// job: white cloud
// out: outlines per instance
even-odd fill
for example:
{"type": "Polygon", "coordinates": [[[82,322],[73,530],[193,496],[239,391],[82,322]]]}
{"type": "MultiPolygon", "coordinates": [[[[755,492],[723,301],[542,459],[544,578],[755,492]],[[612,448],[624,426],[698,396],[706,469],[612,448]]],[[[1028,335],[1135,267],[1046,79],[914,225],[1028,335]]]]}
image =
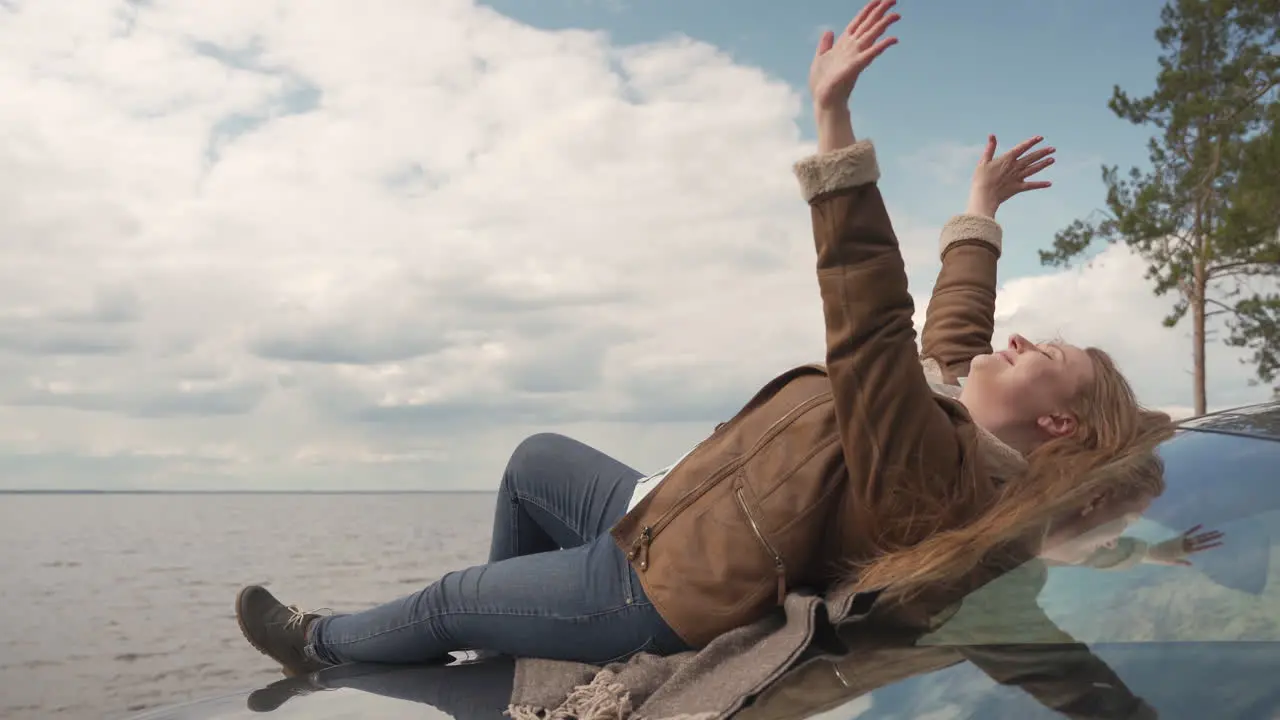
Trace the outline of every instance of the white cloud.
{"type": "MultiPolygon", "coordinates": [[[[228,0],[221,3],[46,0],[0,9],[0,486],[490,487],[521,436],[555,427],[645,467],[679,451],[732,410],[771,372],[821,356],[820,321],[804,207],[787,170],[809,148],[798,127],[803,97],[794,89],[708,45],[684,39],[621,48],[600,33],[539,31],[464,0],[380,0],[354,6],[298,0],[228,0]]],[[[1107,282],[1133,285],[1120,270],[1072,286],[1071,275],[1009,284],[1001,303],[1028,325],[1052,323],[1035,308],[1063,310],[1043,287],[1097,291],[1101,308],[1107,282]]],[[[1095,315],[1082,318],[1080,334],[1096,333],[1124,348],[1146,348],[1144,332],[1162,332],[1136,300],[1124,301],[1133,333],[1108,333],[1095,315]]],[[[898,217],[907,257],[921,273],[933,272],[936,229],[898,217]]],[[[1162,402],[1182,402],[1174,380],[1152,388],[1162,402]]]]}
{"type": "MultiPolygon", "coordinates": [[[[1087,264],[1068,271],[1012,279],[1004,282],[997,296],[996,333],[998,343],[1015,331],[1035,340],[1059,338],[1078,345],[1099,347],[1109,352],[1132,382],[1143,401],[1180,417],[1190,416],[1192,359],[1189,320],[1170,330],[1160,323],[1173,307],[1173,297],[1156,297],[1143,277],[1147,263],[1124,246],[1110,246],[1098,254],[1087,264]]],[[[1245,353],[1213,341],[1207,346],[1209,377],[1208,391],[1210,410],[1265,400],[1268,393],[1249,384],[1251,369],[1240,362],[1245,353]]]]}

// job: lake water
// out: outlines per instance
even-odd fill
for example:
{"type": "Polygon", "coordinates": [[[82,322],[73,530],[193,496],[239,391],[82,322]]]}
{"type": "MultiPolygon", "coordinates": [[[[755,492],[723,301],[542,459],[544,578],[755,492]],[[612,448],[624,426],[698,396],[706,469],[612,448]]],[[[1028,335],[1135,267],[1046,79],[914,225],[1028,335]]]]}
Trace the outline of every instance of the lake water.
{"type": "Polygon", "coordinates": [[[45,718],[119,718],[149,708],[260,686],[280,677],[279,669],[244,642],[233,617],[234,595],[243,584],[264,583],[284,602],[343,610],[360,609],[413,592],[448,571],[486,559],[494,497],[487,494],[283,495],[0,495],[0,717],[10,720],[45,718]]]}

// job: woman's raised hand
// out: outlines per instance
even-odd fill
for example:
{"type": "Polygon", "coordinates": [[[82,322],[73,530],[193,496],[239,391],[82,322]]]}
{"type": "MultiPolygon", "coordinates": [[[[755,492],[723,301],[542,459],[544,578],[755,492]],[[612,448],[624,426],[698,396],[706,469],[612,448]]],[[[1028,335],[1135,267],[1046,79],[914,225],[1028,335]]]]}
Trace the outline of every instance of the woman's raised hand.
{"type": "Polygon", "coordinates": [[[820,110],[844,109],[859,76],[878,56],[898,42],[896,37],[883,37],[888,28],[901,17],[888,11],[896,4],[896,0],[871,0],[837,38],[832,31],[825,32],[821,38],[811,66],[809,82],[815,106],[820,110]]]}
{"type": "Polygon", "coordinates": [[[1030,151],[1044,139],[1039,136],[1027,139],[999,157],[995,156],[997,141],[995,135],[990,135],[986,147],[973,176],[969,201],[968,212],[994,218],[998,208],[1007,200],[1022,192],[1050,187],[1051,183],[1047,181],[1032,181],[1031,178],[1054,163],[1053,155],[1055,148],[1051,147],[1030,151]]]}

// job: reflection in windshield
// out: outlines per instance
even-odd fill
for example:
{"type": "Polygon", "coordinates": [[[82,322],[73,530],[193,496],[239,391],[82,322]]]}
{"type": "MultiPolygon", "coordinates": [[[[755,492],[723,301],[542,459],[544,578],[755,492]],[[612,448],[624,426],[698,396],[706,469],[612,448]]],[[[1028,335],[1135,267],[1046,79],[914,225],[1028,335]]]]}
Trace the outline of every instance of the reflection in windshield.
{"type": "MultiPolygon", "coordinates": [[[[1192,567],[1192,556],[1223,545],[1224,532],[1214,530],[1204,530],[1202,525],[1196,525],[1178,536],[1156,543],[1148,543],[1135,537],[1125,536],[1103,542],[1088,556],[1077,562],[1065,562],[1056,564],[1085,566],[1100,569],[1120,569],[1143,563],[1170,566],[1192,567]]],[[[1055,563],[1049,558],[1045,558],[1051,565],[1055,563]]]]}
{"type": "Polygon", "coordinates": [[[1280,527],[1280,488],[1274,468],[1280,465],[1280,443],[1223,434],[1183,432],[1160,447],[1166,489],[1140,513],[1114,512],[1102,521],[1052,543],[1040,557],[995,580],[966,597],[950,619],[921,641],[930,644],[1061,642],[1064,636],[1085,642],[1255,640],[1280,641],[1280,591],[1270,579],[1280,572],[1273,551],[1276,527],[1280,527]]]}
{"type": "MultiPolygon", "coordinates": [[[[921,705],[953,705],[954,715],[933,711],[928,718],[960,717],[1028,717],[1026,704],[1015,704],[1021,715],[1009,713],[1007,696],[1002,702],[1005,711],[974,714],[973,704],[960,696],[947,697],[902,682],[967,662],[987,678],[985,685],[994,683],[1019,689],[1032,703],[1053,716],[1085,717],[1103,720],[1142,717],[1152,709],[1128,689],[1118,675],[1082,645],[1012,645],[964,648],[938,647],[864,647],[842,657],[814,662],[796,669],[736,716],[739,720],[798,720],[831,710],[830,717],[876,720],[918,718],[921,705]]],[[[954,683],[939,684],[950,692],[956,689],[954,683]]]]}
{"type": "MultiPolygon", "coordinates": [[[[1038,554],[1041,559],[1052,564],[1071,565],[1086,565],[1117,543],[1122,534],[1147,511],[1166,487],[1164,463],[1160,456],[1154,452],[1102,470],[1117,477],[1116,486],[1131,486],[1139,491],[1121,496],[1112,493],[1096,497],[1061,517],[1054,518],[1040,540],[1038,554]]],[[[1139,552],[1146,553],[1144,545],[1139,552]]]]}
{"type": "MultiPolygon", "coordinates": [[[[1218,539],[1209,538],[1208,549],[1170,565],[1147,562],[1130,564],[1129,573],[1100,573],[1077,567],[1052,567],[1038,602],[1057,625],[1086,642],[1280,641],[1280,590],[1274,580],[1280,570],[1273,548],[1280,523],[1280,488],[1275,469],[1280,463],[1280,443],[1223,435],[1192,432],[1178,436],[1161,449],[1167,466],[1167,492],[1125,533],[1149,548],[1167,547],[1183,536],[1176,529],[1199,525],[1223,534],[1218,539]]],[[[1191,534],[1194,542],[1203,529],[1191,534]]]]}
{"type": "MultiPolygon", "coordinates": [[[[1122,696],[1099,686],[1097,695],[1089,692],[1093,682],[1080,673],[1078,662],[1088,659],[1083,650],[1051,646],[1010,646],[973,649],[975,654],[947,668],[916,674],[827,711],[822,720],[1047,720],[1077,719],[1104,720],[1119,718],[1174,720],[1194,719],[1233,720],[1275,718],[1280,707],[1280,689],[1273,680],[1280,667],[1276,650],[1265,644],[1250,643],[1239,645],[1191,644],[1162,648],[1146,645],[1124,645],[1095,648],[1093,655],[1120,678],[1144,706],[1126,715],[1126,708],[1108,703],[1122,696]],[[992,660],[1017,672],[1015,676],[1004,678],[991,674],[992,660]]],[[[756,720],[785,717],[758,715],[756,720]]]]}
{"type": "Polygon", "coordinates": [[[505,714],[511,694],[515,669],[514,660],[508,657],[492,657],[480,662],[470,662],[448,665],[412,666],[386,666],[353,664],[337,666],[310,675],[285,678],[250,693],[247,703],[249,709],[261,713],[278,711],[291,699],[319,692],[339,690],[354,690],[374,695],[428,705],[458,720],[506,720],[505,714]]]}

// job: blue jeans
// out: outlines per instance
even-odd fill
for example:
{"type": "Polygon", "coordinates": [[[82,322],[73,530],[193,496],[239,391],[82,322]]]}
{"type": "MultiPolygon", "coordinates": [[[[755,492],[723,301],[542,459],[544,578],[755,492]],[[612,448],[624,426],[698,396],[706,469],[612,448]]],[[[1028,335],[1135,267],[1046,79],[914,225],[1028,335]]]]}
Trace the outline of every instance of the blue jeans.
{"type": "Polygon", "coordinates": [[[309,627],[307,652],[323,662],[419,663],[446,659],[451,651],[471,650],[599,664],[620,660],[641,652],[670,654],[688,649],[649,602],[632,567],[607,531],[623,516],[640,473],[587,446],[559,435],[539,434],[521,443],[509,461],[498,494],[489,563],[448,574],[419,592],[360,613],[320,618],[309,627]]]}

